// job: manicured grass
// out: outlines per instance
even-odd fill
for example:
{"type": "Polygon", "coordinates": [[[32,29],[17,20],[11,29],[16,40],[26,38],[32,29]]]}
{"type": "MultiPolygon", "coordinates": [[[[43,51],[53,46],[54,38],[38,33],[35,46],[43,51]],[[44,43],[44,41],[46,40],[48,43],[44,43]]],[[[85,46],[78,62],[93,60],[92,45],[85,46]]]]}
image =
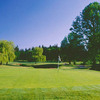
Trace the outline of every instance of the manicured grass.
{"type": "Polygon", "coordinates": [[[36,69],[32,67],[28,67],[12,66],[1,65],[0,68],[0,100],[46,100],[50,99],[51,100],[55,99],[62,100],[60,99],[69,100],[100,100],[100,72],[86,69],[76,69],[73,67],[68,67],[62,66],[59,70],[57,69],[36,69]]]}

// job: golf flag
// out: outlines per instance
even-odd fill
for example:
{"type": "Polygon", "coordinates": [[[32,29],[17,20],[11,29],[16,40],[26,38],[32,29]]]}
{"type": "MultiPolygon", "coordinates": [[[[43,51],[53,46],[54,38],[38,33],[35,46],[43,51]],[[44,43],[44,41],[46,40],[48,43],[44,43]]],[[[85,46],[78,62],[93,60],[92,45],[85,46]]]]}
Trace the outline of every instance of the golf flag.
{"type": "Polygon", "coordinates": [[[61,59],[59,55],[58,57],[58,61],[61,61],[61,59]]]}

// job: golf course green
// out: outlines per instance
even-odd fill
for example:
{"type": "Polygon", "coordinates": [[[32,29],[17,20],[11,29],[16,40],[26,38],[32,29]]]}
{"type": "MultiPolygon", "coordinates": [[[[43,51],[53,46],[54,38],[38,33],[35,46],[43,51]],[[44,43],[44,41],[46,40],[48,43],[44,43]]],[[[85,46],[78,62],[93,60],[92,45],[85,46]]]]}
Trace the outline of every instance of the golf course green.
{"type": "MultiPolygon", "coordinates": [[[[24,67],[17,65],[0,65],[0,100],[100,100],[100,72],[87,69],[79,69],[74,67],[68,66],[60,66],[60,69],[54,68],[38,68],[28,67],[24,67]]],[[[44,65],[40,63],[39,65],[44,65]]]]}

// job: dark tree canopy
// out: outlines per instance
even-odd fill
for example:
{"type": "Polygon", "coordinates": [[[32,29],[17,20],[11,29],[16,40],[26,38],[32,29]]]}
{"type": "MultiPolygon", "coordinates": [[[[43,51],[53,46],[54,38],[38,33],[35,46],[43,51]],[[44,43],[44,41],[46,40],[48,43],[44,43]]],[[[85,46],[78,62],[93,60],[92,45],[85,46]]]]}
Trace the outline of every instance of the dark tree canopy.
{"type": "Polygon", "coordinates": [[[99,54],[100,56],[100,3],[96,2],[92,2],[94,3],[91,3],[83,9],[82,13],[80,13],[80,15],[76,17],[72,24],[72,27],[70,29],[71,33],[66,37],[62,40],[61,45],[61,54],[63,55],[63,59],[71,61],[80,60],[84,62],[84,63],[88,60],[92,60],[93,63],[95,63],[97,58],[100,62],[99,57],[100,59],[99,54]]]}
{"type": "Polygon", "coordinates": [[[82,27],[84,31],[84,33],[82,34],[84,34],[88,37],[92,35],[94,35],[94,33],[96,33],[100,32],[100,3],[96,2],[92,3],[91,3],[87,6],[86,6],[82,12],[81,16],[82,18],[82,27]]]}
{"type": "Polygon", "coordinates": [[[88,58],[94,62],[92,63],[96,63],[96,58],[100,50],[100,48],[97,47],[100,47],[100,40],[99,42],[100,36],[100,3],[96,2],[92,2],[94,3],[91,3],[87,6],[85,7],[79,17],[78,15],[72,25],[71,29],[70,30],[75,33],[83,37],[81,38],[83,45],[84,43],[85,48],[87,48],[88,52],[88,58]]]}

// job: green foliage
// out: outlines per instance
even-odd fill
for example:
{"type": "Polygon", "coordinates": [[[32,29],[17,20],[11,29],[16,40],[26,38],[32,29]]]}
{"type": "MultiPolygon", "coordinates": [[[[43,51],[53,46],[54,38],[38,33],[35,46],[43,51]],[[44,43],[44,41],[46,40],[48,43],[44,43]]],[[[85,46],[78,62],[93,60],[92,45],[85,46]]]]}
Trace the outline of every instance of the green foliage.
{"type": "Polygon", "coordinates": [[[46,61],[46,57],[47,56],[43,55],[43,48],[38,47],[26,49],[24,51],[23,49],[19,50],[18,46],[15,48],[16,60],[26,60],[30,62],[45,62],[46,61]]]}
{"type": "Polygon", "coordinates": [[[15,48],[15,57],[16,55],[15,60],[19,60],[20,55],[19,48],[17,45],[15,48]]]}
{"type": "Polygon", "coordinates": [[[41,62],[45,62],[46,60],[46,56],[45,55],[41,55],[41,62]]]}
{"type": "Polygon", "coordinates": [[[67,37],[63,37],[65,38],[61,41],[61,47],[64,48],[69,44],[68,41],[67,37]]]}
{"type": "Polygon", "coordinates": [[[0,60],[1,64],[8,62],[8,56],[6,54],[0,53],[0,60]]]}
{"type": "Polygon", "coordinates": [[[41,56],[43,52],[43,48],[35,47],[33,51],[34,51],[33,54],[34,55],[41,56]]]}
{"type": "Polygon", "coordinates": [[[13,61],[15,58],[14,50],[14,46],[13,42],[4,40],[3,40],[1,41],[0,42],[0,60],[1,64],[4,63],[8,63],[9,61],[13,61]]]}
{"type": "Polygon", "coordinates": [[[81,14],[82,18],[82,27],[84,28],[84,32],[83,35],[87,36],[85,38],[88,40],[87,45],[88,50],[89,54],[89,60],[90,58],[93,62],[94,65],[96,62],[96,57],[98,53],[98,50],[100,50],[99,46],[100,48],[100,3],[96,2],[92,3],[91,3],[86,7],[85,8],[82,12],[82,16],[81,14]]]}
{"type": "Polygon", "coordinates": [[[84,28],[84,32],[83,35],[84,33],[87,37],[87,38],[95,33],[100,32],[100,3],[96,2],[92,3],[91,3],[87,6],[86,6],[82,12],[81,16],[82,18],[82,27],[84,28]]]}
{"type": "Polygon", "coordinates": [[[85,52],[84,46],[82,42],[82,38],[81,40],[82,36],[80,34],[74,33],[73,32],[69,34],[67,38],[66,37],[62,40],[61,45],[61,54],[64,62],[65,61],[69,61],[69,64],[71,64],[71,61],[74,61],[74,65],[77,60],[80,61],[82,60],[81,54],[82,56],[85,52]]]}
{"type": "Polygon", "coordinates": [[[82,35],[75,33],[71,32],[73,33],[71,33],[68,35],[68,39],[69,43],[75,47],[82,45],[82,37],[83,39],[82,35]]]}
{"type": "Polygon", "coordinates": [[[67,61],[68,59],[70,63],[70,58],[68,54],[69,54],[69,44],[68,39],[69,38],[65,37],[64,38],[61,42],[61,52],[60,50],[61,54],[62,61],[67,61]]]}
{"type": "Polygon", "coordinates": [[[96,58],[97,62],[98,60],[100,65],[100,52],[99,50],[96,58]]]}
{"type": "Polygon", "coordinates": [[[44,56],[45,54],[47,61],[58,61],[58,55],[60,55],[60,47],[59,49],[58,45],[52,45],[54,46],[49,45],[51,46],[47,47],[42,46],[44,52],[43,53],[44,56]]]}
{"type": "Polygon", "coordinates": [[[33,51],[33,54],[32,58],[33,56],[33,61],[38,62],[45,62],[46,60],[46,56],[42,55],[43,51],[43,48],[35,47],[33,51]]]}
{"type": "MultiPolygon", "coordinates": [[[[87,52],[84,57],[86,59],[82,59],[86,62],[86,60],[93,60],[91,61],[95,64],[96,62],[96,58],[98,54],[99,49],[100,50],[99,46],[100,48],[100,3],[96,2],[92,2],[94,3],[91,3],[83,9],[82,13],[81,13],[79,17],[78,15],[72,25],[71,29],[69,30],[73,31],[71,32],[77,34],[82,37],[79,39],[82,40],[81,42],[84,46],[87,52]],[[88,57],[87,55],[88,53],[88,57]]],[[[75,44],[75,40],[74,42],[71,42],[75,44]]],[[[78,44],[77,42],[76,44],[78,44]]]]}

